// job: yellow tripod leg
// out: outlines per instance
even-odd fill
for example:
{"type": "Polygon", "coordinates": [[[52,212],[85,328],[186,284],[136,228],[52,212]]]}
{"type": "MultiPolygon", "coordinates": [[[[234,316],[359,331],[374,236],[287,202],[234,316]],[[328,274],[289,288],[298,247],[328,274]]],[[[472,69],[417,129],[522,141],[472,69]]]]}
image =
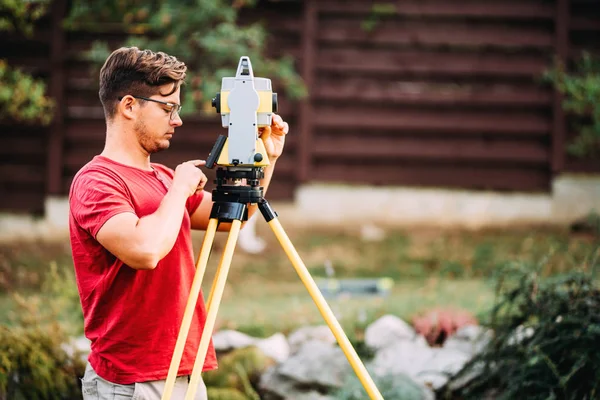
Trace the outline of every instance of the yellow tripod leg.
{"type": "Polygon", "coordinates": [[[383,400],[383,398],[346,335],[311,276],[290,240],[286,234],[277,218],[274,218],[268,222],[270,226],[296,270],[301,279],[328,325],[368,394],[371,400],[383,400]]]}
{"type": "Polygon", "coordinates": [[[186,395],[184,400],[193,400],[200,380],[202,370],[213,331],[215,322],[230,266],[241,226],[241,220],[233,220],[222,258],[221,259],[207,305],[207,316],[203,330],[195,362],[186,395]]]}
{"type": "Polygon", "coordinates": [[[189,297],[187,302],[173,355],[165,384],[165,388],[162,396],[162,400],[170,400],[174,386],[185,345],[190,328],[192,319],[194,313],[201,288],[202,281],[204,276],[215,234],[219,221],[215,218],[209,220],[203,243],[196,265],[196,270],[189,297]]]}

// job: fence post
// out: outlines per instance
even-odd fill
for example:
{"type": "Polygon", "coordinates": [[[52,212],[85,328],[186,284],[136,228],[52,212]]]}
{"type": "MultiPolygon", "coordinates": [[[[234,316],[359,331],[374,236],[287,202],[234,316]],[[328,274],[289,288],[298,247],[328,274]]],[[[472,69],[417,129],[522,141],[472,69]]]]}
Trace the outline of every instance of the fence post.
{"type": "Polygon", "coordinates": [[[301,101],[299,118],[300,126],[300,137],[299,141],[297,178],[299,182],[306,182],[310,177],[312,162],[312,108],[311,99],[314,86],[314,66],[317,23],[317,5],[316,0],[305,0],[304,5],[303,21],[301,33],[302,37],[302,57],[301,74],[306,86],[308,90],[308,96],[301,101]]]}
{"type": "MultiPolygon", "coordinates": [[[[555,175],[563,171],[565,165],[566,151],[566,119],[562,104],[563,96],[555,89],[553,100],[553,118],[552,141],[552,158],[551,162],[552,174],[555,175]]],[[[569,36],[570,14],[570,0],[557,0],[556,4],[555,27],[555,50],[557,61],[561,62],[568,66],[569,56],[569,36]]]]}
{"type": "Polygon", "coordinates": [[[64,66],[64,60],[66,52],[66,43],[65,34],[62,23],[66,15],[67,7],[67,0],[54,0],[51,4],[51,21],[52,25],[51,29],[50,82],[50,95],[54,100],[56,105],[52,124],[49,131],[48,146],[47,172],[46,183],[46,195],[58,195],[62,194],[63,149],[63,142],[65,126],[65,96],[66,86],[64,66]]]}

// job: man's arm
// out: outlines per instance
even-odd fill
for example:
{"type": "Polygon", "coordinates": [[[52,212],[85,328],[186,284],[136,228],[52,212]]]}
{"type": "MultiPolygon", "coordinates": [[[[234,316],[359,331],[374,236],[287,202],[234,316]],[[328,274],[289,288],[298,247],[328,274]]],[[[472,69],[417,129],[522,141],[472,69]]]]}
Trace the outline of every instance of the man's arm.
{"type": "MultiPolygon", "coordinates": [[[[274,113],[271,126],[259,129],[259,134],[264,144],[270,163],[264,170],[264,176],[259,183],[263,188],[263,195],[265,195],[271,181],[276,163],[279,157],[282,153],[285,142],[285,137],[289,130],[288,124],[278,115],[274,113]]],[[[213,203],[211,193],[205,192],[201,203],[191,217],[191,221],[192,229],[205,230],[208,224],[213,203]]],[[[248,206],[248,219],[254,214],[258,208],[256,204],[248,206]]],[[[218,231],[229,231],[231,224],[227,223],[219,223],[218,231]]]]}
{"type": "Polygon", "coordinates": [[[167,255],[173,247],[180,230],[188,197],[204,187],[207,179],[197,166],[203,165],[203,161],[194,160],[181,164],[176,168],[172,186],[161,202],[157,210],[152,214],[139,218],[134,213],[124,213],[118,214],[108,220],[97,233],[96,238],[101,245],[126,264],[135,269],[154,269],[159,261],[167,255]]]}

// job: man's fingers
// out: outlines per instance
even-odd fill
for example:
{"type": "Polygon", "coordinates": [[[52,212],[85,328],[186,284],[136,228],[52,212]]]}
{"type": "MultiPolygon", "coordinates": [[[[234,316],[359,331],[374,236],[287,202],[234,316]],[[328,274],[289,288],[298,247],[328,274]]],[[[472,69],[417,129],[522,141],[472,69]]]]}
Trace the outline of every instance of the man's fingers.
{"type": "Polygon", "coordinates": [[[260,138],[264,140],[268,139],[270,137],[272,129],[270,128],[272,127],[264,127],[262,130],[261,134],[260,132],[260,138]]]}
{"type": "Polygon", "coordinates": [[[194,164],[193,165],[198,167],[206,164],[206,161],[204,160],[191,160],[187,162],[194,164]]]}
{"type": "Polygon", "coordinates": [[[286,121],[285,123],[282,118],[282,117],[276,114],[273,114],[272,121],[272,127],[277,128],[275,129],[279,132],[276,133],[282,132],[285,134],[287,134],[289,130],[289,126],[286,121]]]}

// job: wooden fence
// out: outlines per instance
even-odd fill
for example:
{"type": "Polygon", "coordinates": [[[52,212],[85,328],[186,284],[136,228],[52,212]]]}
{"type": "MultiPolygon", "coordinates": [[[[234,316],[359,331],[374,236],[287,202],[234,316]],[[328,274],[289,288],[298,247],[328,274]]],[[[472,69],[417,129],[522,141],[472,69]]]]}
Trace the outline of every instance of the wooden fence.
{"type": "MultiPolygon", "coordinates": [[[[598,51],[598,34],[600,30],[600,2],[596,0],[452,0],[370,2],[359,0],[309,0],[299,1],[263,2],[259,8],[245,14],[246,19],[262,18],[269,21],[269,48],[272,55],[292,54],[311,94],[307,101],[296,103],[281,98],[281,114],[292,125],[284,157],[279,161],[269,199],[292,198],[295,187],[302,182],[335,182],[368,184],[452,187],[488,190],[548,192],[553,175],[565,171],[600,171],[597,161],[580,162],[567,157],[564,149],[570,136],[558,95],[540,79],[555,57],[567,60],[577,57],[583,49],[598,51]]],[[[116,46],[121,36],[63,31],[59,23],[66,12],[66,0],[54,0],[50,17],[40,22],[33,39],[3,38],[0,56],[47,80],[51,93],[59,105],[54,124],[46,129],[5,123],[0,128],[4,140],[0,150],[0,211],[42,212],[46,195],[66,195],[74,173],[104,146],[104,121],[94,76],[79,55],[96,39],[105,39],[116,46]]],[[[167,151],[152,158],[173,167],[185,159],[206,157],[218,134],[224,133],[217,116],[198,115],[186,118],[167,151]]]]}

